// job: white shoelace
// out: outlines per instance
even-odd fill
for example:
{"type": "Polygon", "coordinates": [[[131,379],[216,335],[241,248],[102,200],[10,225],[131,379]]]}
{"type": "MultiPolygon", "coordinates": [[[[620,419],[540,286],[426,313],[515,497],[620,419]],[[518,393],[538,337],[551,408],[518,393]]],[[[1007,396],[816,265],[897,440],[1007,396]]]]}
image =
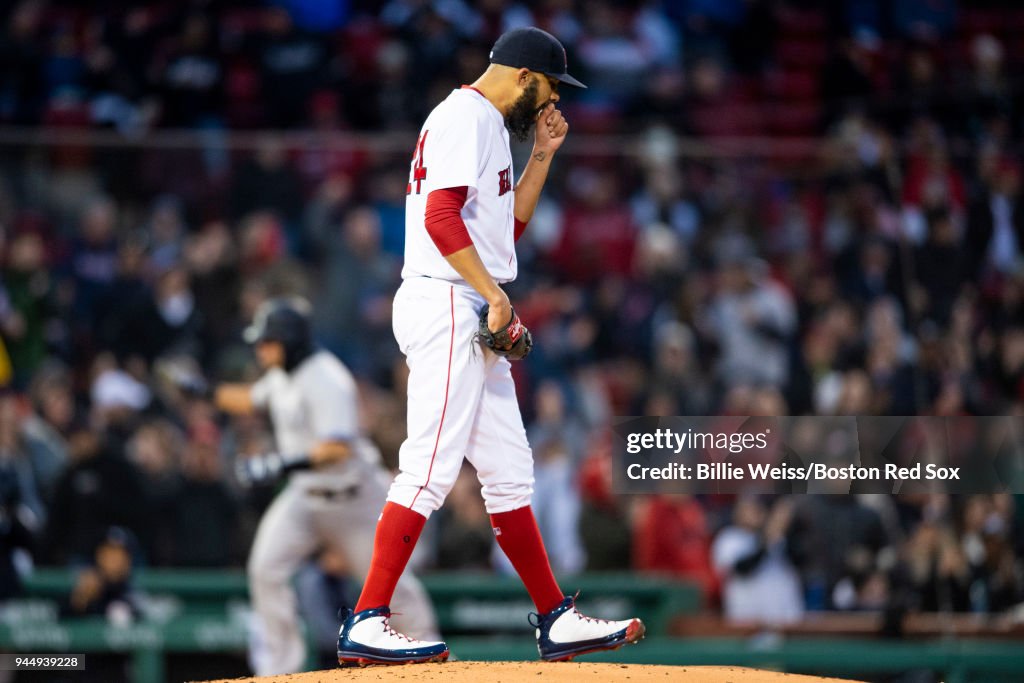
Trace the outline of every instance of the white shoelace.
{"type": "Polygon", "coordinates": [[[390,625],[390,616],[383,618],[383,630],[393,636],[401,638],[411,643],[416,641],[410,637],[393,629],[390,625]]]}

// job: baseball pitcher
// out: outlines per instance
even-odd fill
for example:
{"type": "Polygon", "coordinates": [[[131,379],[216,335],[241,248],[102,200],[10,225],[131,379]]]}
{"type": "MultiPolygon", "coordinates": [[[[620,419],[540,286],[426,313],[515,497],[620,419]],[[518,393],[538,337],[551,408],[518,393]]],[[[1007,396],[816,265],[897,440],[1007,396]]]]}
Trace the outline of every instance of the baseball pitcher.
{"type": "Polygon", "coordinates": [[[339,663],[385,664],[447,660],[448,649],[444,642],[411,639],[390,628],[392,595],[429,514],[440,507],[456,479],[464,457],[475,467],[496,539],[518,573],[538,610],[531,620],[536,627],[540,656],[545,660],[566,660],[587,652],[615,648],[641,639],[645,628],[638,618],[614,622],[584,617],[556,583],[531,508],[533,464],[508,362],[526,356],[533,341],[500,285],[512,281],[518,272],[514,245],[532,216],[555,153],[564,141],[569,127],[558,107],[560,84],[585,87],[567,73],[566,53],[558,40],[537,28],[523,28],[501,35],[490,54],[490,67],[472,84],[453,91],[426,119],[416,143],[407,186],[405,259],[402,284],[393,303],[393,330],[408,365],[408,437],[400,449],[400,471],[391,486],[376,531],[371,566],[355,611],[344,620],[338,643],[339,663]],[[509,134],[524,140],[536,124],[531,158],[514,188],[509,134]]]}

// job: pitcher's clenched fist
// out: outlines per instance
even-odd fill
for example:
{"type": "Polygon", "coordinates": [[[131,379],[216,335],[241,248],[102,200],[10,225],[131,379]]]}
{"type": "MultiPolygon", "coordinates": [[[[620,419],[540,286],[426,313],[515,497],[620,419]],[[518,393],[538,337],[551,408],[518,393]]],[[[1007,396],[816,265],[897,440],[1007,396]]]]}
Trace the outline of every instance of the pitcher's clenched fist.
{"type": "Polygon", "coordinates": [[[548,103],[540,113],[536,129],[534,149],[534,155],[539,151],[554,152],[562,145],[569,130],[569,125],[564,116],[554,103],[548,103]]]}

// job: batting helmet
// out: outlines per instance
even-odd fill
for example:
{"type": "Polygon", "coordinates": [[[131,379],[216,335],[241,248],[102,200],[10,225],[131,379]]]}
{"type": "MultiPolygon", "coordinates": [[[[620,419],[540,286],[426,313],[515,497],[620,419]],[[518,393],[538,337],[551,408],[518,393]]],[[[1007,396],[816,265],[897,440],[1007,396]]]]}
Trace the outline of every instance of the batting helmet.
{"type": "Polygon", "coordinates": [[[290,371],[312,353],[314,349],[310,318],[310,306],[305,300],[298,298],[278,298],[266,301],[259,307],[250,326],[245,329],[243,337],[250,344],[266,341],[282,343],[285,354],[285,370],[290,371]]]}

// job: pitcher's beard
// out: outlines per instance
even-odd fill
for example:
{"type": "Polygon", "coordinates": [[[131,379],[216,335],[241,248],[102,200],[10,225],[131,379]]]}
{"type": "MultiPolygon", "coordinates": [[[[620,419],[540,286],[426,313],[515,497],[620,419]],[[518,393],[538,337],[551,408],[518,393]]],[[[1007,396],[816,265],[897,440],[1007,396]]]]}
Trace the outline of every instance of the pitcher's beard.
{"type": "Polygon", "coordinates": [[[539,88],[538,81],[532,81],[513,105],[505,117],[505,125],[513,139],[519,142],[525,142],[539,114],[543,107],[539,108],[535,105],[539,88]]]}

